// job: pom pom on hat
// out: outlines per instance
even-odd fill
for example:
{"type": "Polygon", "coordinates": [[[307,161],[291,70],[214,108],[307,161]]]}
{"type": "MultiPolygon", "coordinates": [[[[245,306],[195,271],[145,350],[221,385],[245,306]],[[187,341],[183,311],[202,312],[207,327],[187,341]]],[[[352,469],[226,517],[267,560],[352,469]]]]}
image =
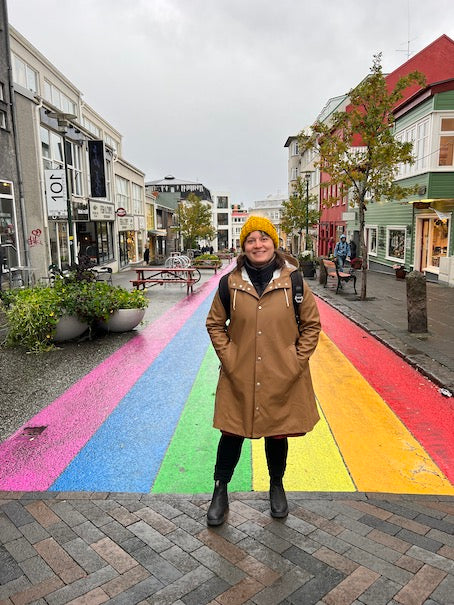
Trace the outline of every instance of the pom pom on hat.
{"type": "Polygon", "coordinates": [[[243,247],[244,242],[249,234],[255,231],[260,231],[264,232],[271,237],[273,241],[275,249],[279,247],[279,239],[278,234],[273,224],[269,219],[265,217],[255,216],[250,216],[243,226],[241,230],[240,237],[240,246],[243,247]]]}

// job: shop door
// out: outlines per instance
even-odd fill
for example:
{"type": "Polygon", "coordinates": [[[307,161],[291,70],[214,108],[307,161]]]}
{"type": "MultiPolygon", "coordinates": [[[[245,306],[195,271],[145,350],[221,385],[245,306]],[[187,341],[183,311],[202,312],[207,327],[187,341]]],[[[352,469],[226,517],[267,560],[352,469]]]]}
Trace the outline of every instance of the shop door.
{"type": "Polygon", "coordinates": [[[119,260],[120,264],[120,267],[124,267],[129,264],[128,257],[127,232],[119,232],[119,250],[120,256],[119,260]]]}
{"type": "Polygon", "coordinates": [[[440,262],[440,257],[447,256],[449,225],[449,221],[446,219],[423,218],[421,221],[421,237],[420,244],[421,248],[420,261],[420,271],[429,270],[437,272],[440,262]]]}

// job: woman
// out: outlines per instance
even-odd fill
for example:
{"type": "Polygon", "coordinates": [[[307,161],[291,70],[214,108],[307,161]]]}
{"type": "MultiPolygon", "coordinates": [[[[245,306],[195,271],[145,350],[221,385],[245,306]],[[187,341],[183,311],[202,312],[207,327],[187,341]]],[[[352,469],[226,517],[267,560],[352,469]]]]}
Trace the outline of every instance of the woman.
{"type": "Polygon", "coordinates": [[[242,252],[238,258],[236,268],[228,277],[230,297],[230,324],[226,326],[227,314],[218,291],[213,301],[206,323],[211,340],[221,363],[215,403],[214,424],[221,432],[214,473],[215,486],[212,500],[207,515],[208,525],[218,526],[224,522],[228,506],[227,486],[239,459],[244,438],[265,438],[265,450],[270,478],[270,504],[272,517],[283,518],[289,513],[283,482],[288,448],[287,437],[303,435],[312,429],[319,419],[313,390],[308,361],[317,344],[320,330],[320,322],[315,300],[309,288],[305,285],[303,302],[299,305],[300,329],[297,325],[292,298],[291,272],[297,269],[288,263],[278,250],[279,240],[275,227],[266,217],[250,216],[239,233],[242,252]]]}

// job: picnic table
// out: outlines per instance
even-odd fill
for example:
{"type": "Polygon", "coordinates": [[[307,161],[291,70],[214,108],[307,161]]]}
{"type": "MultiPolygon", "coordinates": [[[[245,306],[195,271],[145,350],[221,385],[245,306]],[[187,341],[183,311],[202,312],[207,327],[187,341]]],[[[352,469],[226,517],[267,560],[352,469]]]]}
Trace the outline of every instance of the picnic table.
{"type": "Polygon", "coordinates": [[[151,287],[155,285],[174,284],[186,284],[187,288],[187,295],[193,292],[193,285],[200,280],[201,275],[198,269],[194,267],[153,267],[148,266],[144,267],[139,267],[135,269],[137,275],[135,279],[130,281],[136,289],[151,287]]]}

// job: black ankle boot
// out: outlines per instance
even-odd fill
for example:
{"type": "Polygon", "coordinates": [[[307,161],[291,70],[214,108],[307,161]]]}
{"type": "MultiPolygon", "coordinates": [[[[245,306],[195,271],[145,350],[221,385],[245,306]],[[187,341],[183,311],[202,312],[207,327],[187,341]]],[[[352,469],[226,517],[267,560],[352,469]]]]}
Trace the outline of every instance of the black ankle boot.
{"type": "Polygon", "coordinates": [[[207,514],[207,524],[210,526],[217,526],[222,524],[225,519],[225,515],[228,510],[229,506],[227,491],[227,484],[220,481],[221,480],[215,480],[215,486],[211,502],[207,514]]]}
{"type": "Polygon", "coordinates": [[[270,496],[271,516],[275,518],[285,518],[288,514],[288,505],[282,481],[272,481],[270,484],[270,490],[269,494],[270,496]]]}

